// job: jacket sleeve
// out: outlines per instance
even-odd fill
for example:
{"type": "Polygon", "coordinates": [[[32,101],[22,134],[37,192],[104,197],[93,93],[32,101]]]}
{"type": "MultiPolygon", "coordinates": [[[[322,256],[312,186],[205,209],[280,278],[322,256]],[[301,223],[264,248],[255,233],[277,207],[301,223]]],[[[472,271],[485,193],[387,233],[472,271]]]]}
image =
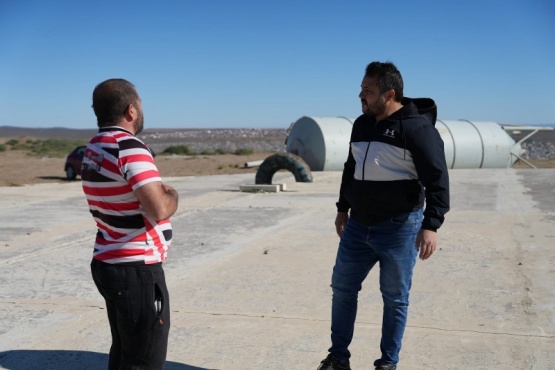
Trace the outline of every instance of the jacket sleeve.
{"type": "Polygon", "coordinates": [[[349,145],[348,158],[344,165],[338,203],[336,203],[338,213],[339,212],[347,212],[350,210],[351,206],[345,194],[352,189],[352,183],[354,180],[355,165],[355,161],[352,153],[351,144],[355,135],[355,128],[357,123],[355,120],[351,134],[349,145]]]}
{"type": "Polygon", "coordinates": [[[420,181],[424,187],[426,203],[422,228],[425,229],[435,231],[441,226],[450,207],[449,178],[445,157],[444,144],[439,133],[432,124],[426,124],[415,131],[411,141],[410,149],[413,155],[413,159],[418,176],[420,181]]]}
{"type": "Polygon", "coordinates": [[[351,187],[351,182],[353,181],[354,175],[355,165],[353,156],[350,147],[349,152],[348,158],[344,165],[344,167],[338,202],[336,204],[338,212],[347,212],[350,210],[351,206],[346,197],[345,194],[351,187]]]}

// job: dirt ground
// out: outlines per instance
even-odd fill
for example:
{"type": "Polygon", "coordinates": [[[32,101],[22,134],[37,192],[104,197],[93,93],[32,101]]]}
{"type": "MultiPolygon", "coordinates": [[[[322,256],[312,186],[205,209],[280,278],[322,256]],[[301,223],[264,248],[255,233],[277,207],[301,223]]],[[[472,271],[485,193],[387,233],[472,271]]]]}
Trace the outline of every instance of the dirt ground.
{"type": "MultiPolygon", "coordinates": [[[[155,160],[162,177],[199,176],[225,174],[236,174],[253,173],[253,183],[257,167],[245,168],[245,162],[263,160],[274,153],[259,152],[247,155],[237,155],[233,154],[217,155],[177,156],[156,156],[155,160]]],[[[21,151],[0,152],[0,186],[21,186],[27,184],[64,182],[65,178],[64,166],[65,158],[40,158],[32,157],[21,151]]]]}
{"type": "MultiPolygon", "coordinates": [[[[266,152],[259,152],[247,155],[237,155],[233,154],[217,155],[175,156],[156,156],[155,160],[162,177],[200,176],[224,174],[236,174],[253,173],[253,180],[258,167],[245,168],[246,162],[263,160],[274,153],[266,152]]],[[[19,151],[0,152],[0,186],[21,186],[27,184],[65,182],[64,166],[65,158],[36,158],[19,151]]],[[[539,168],[555,168],[555,158],[546,161],[530,160],[530,162],[539,168]]],[[[531,168],[523,163],[516,163],[514,168],[531,168]]]]}
{"type": "MultiPolygon", "coordinates": [[[[551,158],[551,159],[544,160],[534,159],[527,159],[528,162],[533,165],[537,168],[548,168],[552,169],[555,168],[555,158],[551,158]]],[[[529,165],[521,161],[517,161],[513,166],[513,168],[531,168],[529,165]]]]}

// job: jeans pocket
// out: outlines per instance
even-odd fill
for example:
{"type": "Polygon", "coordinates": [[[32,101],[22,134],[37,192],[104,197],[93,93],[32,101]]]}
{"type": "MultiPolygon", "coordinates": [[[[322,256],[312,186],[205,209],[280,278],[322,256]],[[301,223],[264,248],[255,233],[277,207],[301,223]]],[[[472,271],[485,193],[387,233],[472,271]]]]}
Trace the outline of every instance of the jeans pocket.
{"type": "Polygon", "coordinates": [[[408,212],[393,216],[390,220],[393,224],[402,225],[410,225],[417,224],[419,221],[417,214],[414,212],[408,212]]]}

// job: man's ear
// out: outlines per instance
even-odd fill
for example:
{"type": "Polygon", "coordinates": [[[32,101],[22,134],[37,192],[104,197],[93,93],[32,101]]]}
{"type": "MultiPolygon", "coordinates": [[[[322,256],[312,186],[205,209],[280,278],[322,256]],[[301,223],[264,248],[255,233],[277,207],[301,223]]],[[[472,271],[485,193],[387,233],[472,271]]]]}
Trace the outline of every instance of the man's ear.
{"type": "Polygon", "coordinates": [[[387,101],[394,100],[395,98],[395,90],[393,89],[391,89],[387,91],[382,95],[384,96],[384,100],[387,101]]]}
{"type": "Polygon", "coordinates": [[[132,121],[136,115],[137,114],[135,106],[133,104],[129,104],[126,109],[124,114],[127,121],[132,121]]]}

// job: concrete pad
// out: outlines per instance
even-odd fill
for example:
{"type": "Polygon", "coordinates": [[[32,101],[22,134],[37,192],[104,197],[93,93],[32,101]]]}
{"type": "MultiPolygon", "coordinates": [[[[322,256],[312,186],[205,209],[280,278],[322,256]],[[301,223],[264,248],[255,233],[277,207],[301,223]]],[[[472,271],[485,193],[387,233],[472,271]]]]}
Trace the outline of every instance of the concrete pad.
{"type": "Polygon", "coordinates": [[[240,185],[239,188],[242,192],[279,192],[281,189],[280,185],[274,184],[248,184],[244,185],[240,185]]]}
{"type": "Polygon", "coordinates": [[[266,191],[271,192],[275,192],[286,191],[287,189],[286,183],[274,184],[276,183],[272,184],[248,184],[240,185],[239,189],[242,191],[247,192],[262,192],[266,191]]]}
{"type": "MultiPolygon", "coordinates": [[[[173,220],[175,239],[165,267],[171,297],[172,325],[166,370],[233,369],[316,369],[330,344],[329,337],[331,298],[330,280],[338,239],[334,232],[335,204],[342,173],[338,172],[313,172],[314,183],[296,183],[289,173],[276,173],[276,181],[290,183],[286,193],[246,193],[238,190],[241,184],[252,182],[253,174],[165,179],[180,192],[180,206],[173,220]]],[[[498,169],[451,171],[452,209],[439,234],[439,249],[430,260],[417,263],[411,297],[410,314],[399,369],[555,369],[555,289],[555,248],[555,170],[498,169]]],[[[90,277],[89,267],[95,230],[79,182],[0,188],[0,368],[17,370],[106,369],[110,337],[104,304],[90,277]]],[[[381,302],[375,269],[368,277],[359,298],[359,313],[352,348],[352,369],[368,369],[379,353],[381,302]]]]}

